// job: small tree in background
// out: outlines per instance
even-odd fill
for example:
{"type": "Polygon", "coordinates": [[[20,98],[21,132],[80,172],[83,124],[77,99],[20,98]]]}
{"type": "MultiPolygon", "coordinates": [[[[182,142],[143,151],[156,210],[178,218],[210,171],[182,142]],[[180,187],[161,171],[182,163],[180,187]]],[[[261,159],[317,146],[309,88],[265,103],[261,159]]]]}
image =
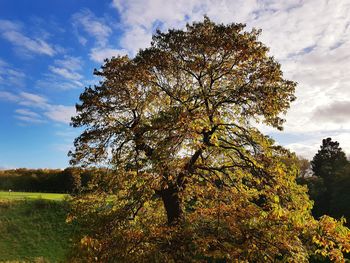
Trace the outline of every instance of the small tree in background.
{"type": "Polygon", "coordinates": [[[70,218],[75,218],[87,229],[85,235],[78,244],[79,249],[74,260],[82,258],[92,261],[141,262],[203,262],[216,260],[271,261],[275,260],[301,262],[305,261],[315,253],[341,260],[345,251],[350,250],[348,230],[338,222],[327,217],[318,222],[310,215],[311,205],[305,188],[296,184],[296,167],[283,165],[283,160],[293,157],[288,151],[274,144],[273,140],[261,133],[252,125],[252,121],[259,121],[281,130],[283,122],[279,114],[286,111],[293,100],[296,83],[284,79],[280,66],[273,57],[268,56],[268,48],[258,41],[259,31],[246,32],[242,24],[215,24],[206,17],[203,22],[187,25],[186,30],[170,30],[166,33],[157,32],[150,48],[140,51],[135,58],[118,57],[107,60],[100,70],[94,73],[103,79],[99,86],[86,88],[80,97],[81,102],[77,107],[78,115],[73,118],[73,126],[86,129],[75,141],[75,151],[71,153],[72,164],[90,165],[107,163],[115,172],[95,179],[90,185],[93,192],[77,197],[73,204],[75,211],[70,218]]]}
{"type": "Polygon", "coordinates": [[[315,176],[322,178],[325,190],[321,196],[316,204],[318,212],[316,213],[319,215],[327,214],[331,214],[331,203],[332,197],[334,193],[334,185],[337,179],[338,179],[345,173],[345,169],[349,164],[345,154],[337,141],[333,141],[330,137],[322,140],[322,144],[319,151],[316,154],[311,162],[311,166],[315,176]]]}
{"type": "Polygon", "coordinates": [[[298,156],[297,159],[297,165],[299,168],[299,177],[304,178],[309,175],[310,171],[311,165],[309,160],[300,156],[298,156]]]}
{"type": "Polygon", "coordinates": [[[324,180],[327,185],[331,185],[334,180],[343,170],[345,166],[349,163],[344,152],[337,141],[333,141],[330,137],[322,140],[322,144],[320,147],[320,149],[311,162],[312,169],[315,175],[320,177],[324,179],[324,180]]]}
{"type": "Polygon", "coordinates": [[[309,192],[311,198],[315,203],[312,211],[315,217],[320,217],[326,214],[338,218],[345,217],[347,220],[347,225],[349,225],[350,215],[350,193],[349,189],[350,181],[350,162],[346,159],[345,154],[339,146],[338,142],[334,142],[331,138],[323,139],[320,149],[311,162],[314,176],[298,180],[302,184],[308,184],[309,192]]]}

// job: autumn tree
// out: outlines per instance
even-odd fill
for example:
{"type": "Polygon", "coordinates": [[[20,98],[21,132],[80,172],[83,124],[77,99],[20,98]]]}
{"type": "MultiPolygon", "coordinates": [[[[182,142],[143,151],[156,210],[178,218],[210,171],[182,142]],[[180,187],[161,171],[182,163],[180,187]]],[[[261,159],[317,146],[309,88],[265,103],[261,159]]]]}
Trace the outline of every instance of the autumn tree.
{"type": "Polygon", "coordinates": [[[135,261],[166,262],[182,262],[239,259],[253,261],[291,260],[303,262],[316,252],[334,258],[342,259],[342,251],[349,249],[347,228],[327,217],[322,224],[310,216],[311,203],[308,199],[305,188],[296,184],[294,166],[285,166],[282,161],[291,154],[255,128],[254,123],[260,122],[282,130],[283,119],[279,116],[287,110],[294,99],[295,82],[284,79],[280,65],[274,58],[268,55],[268,48],[258,40],[259,30],[245,31],[243,24],[215,24],[206,17],[203,22],[194,23],[183,30],[170,30],[164,33],[158,31],[154,36],[150,47],[139,51],[135,57],[119,56],[105,61],[104,65],[94,73],[102,78],[100,85],[87,88],[81,95],[77,109],[78,115],[71,120],[74,127],[84,127],[84,131],[75,141],[75,151],[70,153],[74,165],[108,165],[115,172],[103,178],[96,178],[91,187],[94,191],[77,198],[74,203],[75,211],[68,219],[78,219],[88,229],[78,245],[82,256],[91,260],[125,262],[135,261]]]}
{"type": "Polygon", "coordinates": [[[297,164],[299,168],[299,177],[303,178],[307,176],[309,174],[310,168],[310,164],[309,160],[304,158],[300,156],[298,156],[297,159],[297,164]]]}

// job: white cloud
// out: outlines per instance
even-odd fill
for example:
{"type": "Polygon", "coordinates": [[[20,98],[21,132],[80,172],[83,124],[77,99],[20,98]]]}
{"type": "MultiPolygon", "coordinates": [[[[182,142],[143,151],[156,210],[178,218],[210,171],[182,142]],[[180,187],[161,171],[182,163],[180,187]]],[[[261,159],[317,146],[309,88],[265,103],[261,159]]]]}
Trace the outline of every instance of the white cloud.
{"type": "Polygon", "coordinates": [[[78,34],[77,35],[78,40],[81,45],[85,46],[88,41],[86,38],[78,34]]]}
{"type": "Polygon", "coordinates": [[[21,32],[21,26],[11,21],[7,20],[0,20],[0,33],[2,37],[13,44],[17,48],[21,51],[28,54],[38,54],[52,56],[57,53],[54,47],[48,43],[44,39],[38,38],[31,38],[27,36],[21,32]]]}
{"type": "Polygon", "coordinates": [[[151,36],[152,29],[148,29],[141,27],[131,27],[127,32],[120,42],[121,46],[124,47],[124,50],[127,50],[130,55],[133,56],[139,51],[139,49],[148,47],[149,46],[151,41],[152,35],[151,36]]]}
{"type": "Polygon", "coordinates": [[[187,20],[191,20],[195,16],[205,11],[205,6],[211,6],[210,1],[193,0],[191,1],[184,0],[172,1],[150,0],[136,0],[132,1],[114,0],[113,3],[119,12],[125,25],[140,27],[151,29],[156,22],[164,24],[163,28],[184,26],[187,20]]]}
{"type": "Polygon", "coordinates": [[[54,75],[48,75],[47,78],[40,80],[39,79],[36,83],[36,86],[39,88],[54,90],[63,90],[61,91],[67,90],[80,88],[84,86],[84,84],[80,81],[66,81],[59,78],[54,75]]]}
{"type": "Polygon", "coordinates": [[[91,60],[92,60],[99,63],[103,63],[103,62],[106,58],[110,58],[114,56],[122,55],[126,55],[129,53],[125,50],[122,50],[109,48],[93,48],[90,53],[89,55],[91,60]]]}
{"type": "Polygon", "coordinates": [[[81,74],[83,67],[84,63],[80,57],[64,56],[63,58],[54,60],[53,65],[49,66],[50,73],[45,75],[45,78],[37,81],[36,84],[39,87],[54,90],[52,89],[65,90],[79,88],[84,87],[83,80],[83,75],[81,74]]]}
{"type": "Polygon", "coordinates": [[[311,160],[317,151],[318,148],[320,144],[320,142],[316,142],[313,140],[311,141],[303,141],[299,143],[292,143],[285,146],[287,148],[294,152],[296,152],[298,155],[310,160],[311,160]]]}
{"type": "Polygon", "coordinates": [[[14,68],[4,61],[5,60],[0,59],[0,84],[3,86],[10,86],[23,87],[24,85],[26,75],[21,71],[17,69],[14,68]]]}
{"type": "Polygon", "coordinates": [[[7,91],[0,91],[0,99],[11,102],[14,102],[20,105],[36,107],[37,108],[44,108],[48,105],[47,100],[45,97],[32,93],[26,92],[21,92],[17,94],[12,93],[7,91]]]}
{"type": "Polygon", "coordinates": [[[26,109],[18,109],[14,111],[18,114],[27,116],[35,118],[39,118],[40,116],[40,115],[30,110],[26,109]]]}
{"type": "Polygon", "coordinates": [[[35,94],[26,92],[22,92],[19,94],[20,96],[19,104],[21,105],[37,107],[42,108],[46,108],[46,107],[48,104],[47,100],[45,97],[35,94]]]}
{"type": "Polygon", "coordinates": [[[83,65],[83,62],[79,57],[65,56],[61,59],[56,59],[54,63],[60,67],[74,71],[81,70],[83,65]]]}
{"type": "Polygon", "coordinates": [[[12,93],[3,91],[0,91],[0,99],[15,103],[22,106],[30,107],[30,109],[26,109],[22,108],[15,110],[15,118],[26,122],[39,123],[46,121],[42,118],[45,116],[49,119],[55,122],[63,123],[68,124],[72,116],[76,115],[75,107],[71,106],[51,104],[46,98],[37,94],[25,92],[21,92],[17,94],[12,93]],[[35,112],[32,109],[35,109],[40,112],[35,112]]]}
{"type": "Polygon", "coordinates": [[[0,99],[7,101],[13,102],[17,102],[19,99],[20,98],[16,95],[12,93],[5,91],[0,91],[0,99]]]}
{"type": "Polygon", "coordinates": [[[45,121],[43,119],[29,116],[25,115],[15,115],[15,118],[26,123],[35,124],[44,123],[45,121]]]}
{"type": "Polygon", "coordinates": [[[53,66],[49,66],[50,71],[60,76],[69,80],[80,80],[82,77],[82,75],[78,73],[68,70],[70,69],[58,67],[53,66]]]}
{"type": "Polygon", "coordinates": [[[106,19],[105,17],[98,17],[92,12],[88,9],[84,9],[79,12],[74,14],[72,17],[73,24],[78,40],[84,47],[89,40],[84,36],[82,36],[81,31],[91,37],[95,40],[90,50],[89,57],[92,61],[99,63],[103,63],[106,58],[110,58],[114,56],[129,54],[127,50],[122,49],[113,47],[109,44],[109,39],[113,32],[111,25],[110,19],[106,19]]]}
{"type": "Polygon", "coordinates": [[[66,124],[70,123],[71,117],[75,115],[76,111],[74,106],[54,105],[50,105],[47,110],[44,114],[50,119],[57,122],[68,123],[66,124]]]}
{"type": "Polygon", "coordinates": [[[121,17],[125,31],[121,41],[122,48],[127,49],[134,56],[139,49],[149,46],[151,40],[152,32],[157,28],[164,30],[170,27],[184,27],[188,18],[193,19],[198,18],[197,14],[202,11],[202,5],[203,1],[198,0],[194,1],[188,1],[184,0],[172,1],[148,0],[144,1],[141,0],[131,1],[114,0],[113,4],[117,9],[121,17]]]}
{"type": "MultiPolygon", "coordinates": [[[[343,101],[350,97],[350,78],[348,73],[350,66],[350,2],[343,0],[336,1],[318,0],[307,0],[303,1],[293,0],[284,1],[274,0],[265,1],[255,0],[239,0],[235,1],[225,0],[186,0],[171,1],[149,0],[114,0],[113,5],[118,11],[125,30],[120,42],[121,48],[125,49],[131,54],[135,54],[139,48],[148,47],[153,31],[158,27],[163,31],[169,28],[184,28],[186,22],[202,20],[206,13],[213,21],[227,23],[237,22],[247,24],[247,29],[254,27],[262,29],[261,41],[270,47],[271,53],[281,62],[285,77],[298,82],[296,93],[298,98],[287,114],[284,134],[299,134],[308,138],[314,136],[316,141],[304,140],[289,144],[290,147],[304,153],[308,156],[321,141],[323,137],[334,135],[336,131],[350,130],[350,123],[346,109],[339,109],[340,105],[335,106],[339,101],[343,101]],[[330,116],[330,118],[314,118],[321,114],[330,116]],[[342,117],[336,115],[341,110],[342,117]]],[[[350,152],[350,146],[345,148],[350,152]]]]}
{"type": "MultiPolygon", "coordinates": [[[[106,23],[103,19],[96,17],[89,9],[85,9],[77,13],[72,16],[73,25],[79,33],[79,29],[82,29],[86,33],[92,37],[94,37],[99,46],[104,46],[108,42],[108,38],[112,32],[112,30],[106,23]]],[[[78,40],[84,45],[86,44],[87,40],[78,34],[78,40]]]]}

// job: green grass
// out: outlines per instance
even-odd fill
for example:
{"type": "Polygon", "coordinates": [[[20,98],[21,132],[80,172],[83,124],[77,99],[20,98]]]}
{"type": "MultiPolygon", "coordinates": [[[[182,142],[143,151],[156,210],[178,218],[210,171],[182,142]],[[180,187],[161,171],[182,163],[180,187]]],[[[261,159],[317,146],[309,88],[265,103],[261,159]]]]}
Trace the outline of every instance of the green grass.
{"type": "Polygon", "coordinates": [[[65,257],[72,244],[72,238],[77,230],[76,226],[66,224],[65,221],[68,210],[68,205],[66,201],[52,201],[55,200],[62,200],[65,195],[49,194],[38,194],[28,193],[16,195],[18,193],[5,194],[0,192],[0,262],[65,262],[65,257]],[[25,197],[28,199],[21,200],[17,200],[25,197]],[[43,198],[51,200],[39,199],[43,198]]]}
{"type": "Polygon", "coordinates": [[[0,200],[11,200],[30,199],[38,199],[53,200],[60,201],[69,196],[69,195],[64,194],[52,193],[43,193],[23,192],[12,192],[0,191],[0,200]]]}

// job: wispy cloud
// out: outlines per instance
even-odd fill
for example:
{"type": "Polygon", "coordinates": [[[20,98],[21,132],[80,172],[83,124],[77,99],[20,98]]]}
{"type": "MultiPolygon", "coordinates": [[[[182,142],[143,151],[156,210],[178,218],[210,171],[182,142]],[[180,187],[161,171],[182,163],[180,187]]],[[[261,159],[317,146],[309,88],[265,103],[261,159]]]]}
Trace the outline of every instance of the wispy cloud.
{"type": "Polygon", "coordinates": [[[110,44],[110,39],[113,35],[113,29],[116,25],[112,26],[110,20],[104,17],[97,17],[90,9],[84,9],[79,12],[74,14],[72,17],[72,21],[75,32],[79,42],[83,45],[86,45],[89,40],[88,36],[93,39],[89,55],[89,58],[93,61],[98,63],[102,63],[106,58],[110,58],[114,56],[130,54],[128,50],[123,49],[110,44]],[[85,34],[83,37],[83,33],[85,34]]]}
{"type": "Polygon", "coordinates": [[[103,48],[93,48],[90,53],[89,55],[91,60],[92,60],[99,63],[103,63],[103,61],[107,58],[111,58],[115,56],[122,55],[127,55],[129,51],[121,49],[103,48]]]}
{"type": "Polygon", "coordinates": [[[47,109],[47,110],[44,114],[50,119],[57,122],[68,123],[66,124],[70,123],[71,117],[75,115],[75,108],[74,106],[54,105],[50,105],[47,109]]]}
{"type": "Polygon", "coordinates": [[[84,76],[82,75],[83,61],[80,57],[64,56],[63,58],[54,60],[53,65],[50,65],[49,68],[50,73],[45,75],[43,79],[37,81],[36,84],[39,87],[50,89],[66,90],[71,89],[80,88],[84,86],[83,81],[84,76]]]}
{"type": "Polygon", "coordinates": [[[35,112],[28,109],[19,109],[15,110],[15,118],[25,122],[32,123],[43,123],[45,122],[39,114],[35,112]]]}
{"type": "Polygon", "coordinates": [[[19,96],[16,95],[10,92],[4,91],[0,91],[0,99],[7,101],[14,102],[18,102],[19,100],[19,96]]]}
{"type": "MultiPolygon", "coordinates": [[[[106,22],[103,18],[99,18],[93,13],[88,9],[84,9],[79,12],[74,14],[72,17],[73,25],[78,32],[83,31],[90,36],[93,37],[99,46],[104,46],[108,43],[108,38],[112,32],[112,29],[108,26],[106,22]]],[[[87,39],[82,37],[79,35],[81,43],[85,44],[87,41],[87,39]]]]}
{"type": "Polygon", "coordinates": [[[18,103],[21,105],[36,107],[41,108],[46,108],[48,104],[48,100],[44,97],[39,95],[27,92],[22,92],[20,93],[19,94],[19,99],[18,103]]]}
{"type": "Polygon", "coordinates": [[[69,124],[71,117],[75,115],[75,107],[71,106],[52,104],[48,102],[50,101],[46,98],[37,94],[25,92],[21,92],[16,94],[10,92],[0,91],[0,99],[15,103],[21,106],[25,106],[31,108],[31,109],[26,108],[20,108],[15,111],[15,118],[26,122],[37,123],[42,123],[46,121],[44,117],[55,122],[69,124]],[[35,113],[32,109],[37,109],[36,110],[35,113]]]}
{"type": "Polygon", "coordinates": [[[85,85],[80,81],[67,81],[57,76],[52,74],[53,75],[47,75],[46,78],[36,81],[36,86],[39,88],[54,90],[63,90],[61,91],[75,89],[83,87],[85,85]]]}
{"type": "Polygon", "coordinates": [[[20,70],[16,69],[8,64],[8,63],[1,59],[0,60],[0,84],[3,86],[10,86],[23,87],[25,83],[25,77],[26,77],[25,73],[20,70]]]}
{"type": "Polygon", "coordinates": [[[29,37],[22,32],[22,28],[20,24],[7,20],[0,20],[0,31],[1,37],[13,44],[15,48],[24,53],[29,54],[37,54],[41,55],[54,56],[57,52],[53,46],[41,38],[33,38],[29,37]]]}
{"type": "Polygon", "coordinates": [[[36,113],[30,110],[26,109],[19,109],[15,110],[15,113],[22,115],[23,115],[31,117],[36,118],[40,117],[39,114],[36,113]]]}
{"type": "Polygon", "coordinates": [[[54,62],[57,66],[73,71],[77,71],[81,70],[83,66],[83,62],[81,58],[77,57],[68,56],[64,56],[64,57],[60,59],[56,59],[54,62]]]}
{"type": "Polygon", "coordinates": [[[49,66],[49,68],[51,72],[60,76],[66,79],[71,80],[80,80],[82,77],[82,75],[78,73],[72,71],[66,68],[51,66],[49,66]]]}

